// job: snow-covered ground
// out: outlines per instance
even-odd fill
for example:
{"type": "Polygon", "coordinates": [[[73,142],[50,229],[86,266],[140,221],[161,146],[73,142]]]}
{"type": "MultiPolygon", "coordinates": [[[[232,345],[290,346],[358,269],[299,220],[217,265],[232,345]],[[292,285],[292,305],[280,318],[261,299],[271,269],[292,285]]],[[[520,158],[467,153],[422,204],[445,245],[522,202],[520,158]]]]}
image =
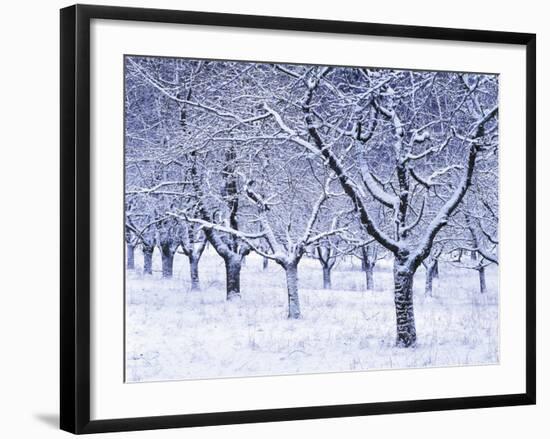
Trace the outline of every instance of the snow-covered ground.
{"type": "Polygon", "coordinates": [[[487,269],[488,294],[479,295],[477,272],[453,267],[445,262],[440,265],[440,280],[435,280],[433,298],[424,297],[424,271],[421,267],[415,276],[414,295],[418,343],[414,349],[395,348],[395,316],[393,302],[391,261],[380,261],[375,270],[376,291],[364,292],[365,276],[361,270],[359,260],[350,258],[339,263],[333,270],[332,290],[322,290],[322,272],[318,261],[305,258],[300,263],[299,274],[302,319],[288,321],[284,271],[271,261],[267,270],[263,272],[260,258],[253,254],[248,257],[242,273],[241,284],[242,300],[225,301],[225,275],[223,261],[208,247],[200,262],[202,292],[190,292],[187,257],[176,254],[173,279],[161,279],[159,253],[155,251],[153,276],[145,277],[141,274],[141,252],[136,250],[136,270],[127,272],[126,296],[126,380],[131,382],[306,373],[315,373],[375,369],[492,364],[498,362],[498,269],[494,266],[487,269]]]}

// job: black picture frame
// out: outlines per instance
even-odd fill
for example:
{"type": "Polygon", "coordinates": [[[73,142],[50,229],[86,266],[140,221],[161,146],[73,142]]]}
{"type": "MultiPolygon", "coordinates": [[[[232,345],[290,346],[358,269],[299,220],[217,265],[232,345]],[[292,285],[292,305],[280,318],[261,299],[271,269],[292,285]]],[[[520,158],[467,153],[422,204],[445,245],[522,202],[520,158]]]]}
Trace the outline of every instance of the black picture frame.
{"type": "Polygon", "coordinates": [[[62,9],[60,22],[61,154],[61,230],[60,371],[60,427],[75,434],[184,427],[357,416],[394,413],[417,412],[535,404],[536,398],[536,235],[535,218],[536,204],[535,169],[536,145],[536,38],[534,34],[351,22],[166,10],[118,7],[76,5],[62,9]],[[526,372],[524,393],[500,395],[307,407],[143,417],[137,418],[90,420],[90,130],[90,23],[91,19],[119,20],[285,30],[474,42],[514,44],[526,46],[526,146],[527,150],[526,269],[526,372]]]}

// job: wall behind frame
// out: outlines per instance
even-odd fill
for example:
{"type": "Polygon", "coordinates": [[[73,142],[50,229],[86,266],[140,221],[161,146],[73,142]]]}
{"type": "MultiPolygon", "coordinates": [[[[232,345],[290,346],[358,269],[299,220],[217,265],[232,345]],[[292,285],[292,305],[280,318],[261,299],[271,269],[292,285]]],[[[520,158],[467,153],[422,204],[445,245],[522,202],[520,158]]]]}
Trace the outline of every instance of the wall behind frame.
{"type": "MultiPolygon", "coordinates": [[[[0,69],[2,138],[0,172],[2,249],[0,253],[0,268],[2,356],[0,375],[3,380],[0,401],[3,414],[2,428],[6,437],[62,437],[67,434],[57,430],[58,396],[58,270],[59,235],[58,228],[59,197],[58,110],[58,9],[71,3],[60,1],[31,1],[7,4],[0,27],[2,46],[2,65],[0,69]]],[[[549,324],[542,317],[548,301],[541,295],[550,285],[542,276],[550,261],[550,256],[542,254],[544,247],[550,245],[550,235],[541,225],[550,220],[550,208],[542,204],[550,198],[550,175],[543,176],[544,162],[550,155],[544,148],[546,133],[538,129],[538,269],[539,273],[538,298],[539,393],[537,406],[354,418],[204,428],[184,431],[187,438],[217,438],[221,436],[246,438],[333,437],[340,435],[359,437],[382,435],[386,438],[440,438],[443,433],[447,438],[480,437],[541,437],[548,429],[544,416],[550,413],[550,381],[540,372],[546,368],[550,347],[548,340],[549,324]]],[[[90,1],[88,3],[270,15],[469,28],[537,33],[538,59],[538,126],[542,128],[544,117],[542,102],[550,102],[550,88],[542,81],[548,66],[547,49],[550,33],[545,21],[548,13],[542,1],[526,0],[519,4],[494,1],[463,0],[457,3],[444,5],[436,1],[359,2],[352,0],[333,2],[298,2],[291,0],[260,2],[250,0],[124,1],[90,1]]],[[[181,437],[182,430],[160,431],[109,435],[105,437],[181,437]]]]}

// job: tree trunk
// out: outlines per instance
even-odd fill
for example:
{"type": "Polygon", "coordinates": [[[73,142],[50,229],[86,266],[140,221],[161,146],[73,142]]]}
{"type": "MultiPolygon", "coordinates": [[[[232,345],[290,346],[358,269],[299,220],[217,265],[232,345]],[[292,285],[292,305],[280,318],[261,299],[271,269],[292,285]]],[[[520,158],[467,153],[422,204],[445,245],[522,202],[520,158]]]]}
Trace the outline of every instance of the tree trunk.
{"type": "Polygon", "coordinates": [[[200,291],[200,284],[198,267],[199,259],[195,257],[190,257],[189,260],[190,269],[191,287],[191,291],[200,291]]]}
{"type": "Polygon", "coordinates": [[[394,264],[394,299],[396,311],[397,332],[396,343],[397,347],[413,347],[416,342],[416,332],[413,305],[413,285],[414,271],[407,267],[404,262],[396,258],[394,264]]]}
{"type": "Polygon", "coordinates": [[[364,246],[361,250],[362,252],[362,267],[365,273],[366,277],[366,288],[369,292],[374,290],[374,269],[376,260],[376,256],[372,247],[364,246]]]}
{"type": "Polygon", "coordinates": [[[323,266],[323,289],[331,289],[331,268],[327,266],[323,266]]]}
{"type": "Polygon", "coordinates": [[[164,278],[171,278],[173,274],[173,266],[174,254],[168,246],[164,246],[161,248],[162,262],[162,273],[164,278]]]}
{"type": "Polygon", "coordinates": [[[127,243],[126,250],[127,248],[127,269],[130,270],[134,270],[135,268],[135,259],[134,254],[135,246],[130,244],[131,243],[127,243]]]}
{"type": "Polygon", "coordinates": [[[298,290],[298,282],[297,263],[295,264],[289,264],[284,266],[286,275],[287,286],[288,296],[288,319],[297,319],[301,317],[300,308],[298,290]]]}
{"type": "Polygon", "coordinates": [[[144,274],[152,275],[152,259],[154,247],[143,247],[142,252],[143,250],[144,263],[143,268],[144,274]]]}
{"type": "Polygon", "coordinates": [[[439,261],[436,259],[434,262],[434,264],[432,272],[432,278],[435,279],[439,279],[439,261]]]}
{"type": "MultiPolygon", "coordinates": [[[[470,255],[472,261],[476,261],[477,259],[477,251],[472,251],[471,250],[470,255]]],[[[477,242],[473,245],[477,246],[477,242]]]]}
{"type": "Polygon", "coordinates": [[[231,300],[235,299],[240,298],[240,285],[241,263],[241,259],[236,257],[229,257],[224,260],[225,261],[226,275],[226,296],[227,300],[231,300]]]}
{"type": "Polygon", "coordinates": [[[374,264],[370,263],[364,263],[364,269],[366,276],[366,288],[369,292],[374,290],[374,264]]]}
{"type": "Polygon", "coordinates": [[[436,263],[427,262],[429,263],[426,266],[425,290],[425,295],[427,296],[432,297],[433,287],[433,281],[436,264],[436,263]]]}
{"type": "Polygon", "coordinates": [[[269,259],[265,257],[263,259],[263,270],[267,270],[269,261],[269,259]]]}
{"type": "Polygon", "coordinates": [[[479,275],[480,291],[481,294],[485,294],[487,290],[486,287],[485,271],[485,267],[483,266],[481,266],[478,271],[479,271],[479,275]]]}

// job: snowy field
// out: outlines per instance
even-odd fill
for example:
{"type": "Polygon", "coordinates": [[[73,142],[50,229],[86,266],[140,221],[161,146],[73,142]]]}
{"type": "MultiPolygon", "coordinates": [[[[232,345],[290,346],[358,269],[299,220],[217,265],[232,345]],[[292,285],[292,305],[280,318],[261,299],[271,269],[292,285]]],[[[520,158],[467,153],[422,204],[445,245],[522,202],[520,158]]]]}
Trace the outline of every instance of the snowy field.
{"type": "Polygon", "coordinates": [[[335,372],[377,369],[493,364],[498,362],[498,270],[494,265],[487,269],[487,294],[479,295],[477,271],[456,268],[445,262],[440,263],[440,279],[434,281],[434,297],[424,297],[424,269],[420,268],[415,276],[414,295],[418,341],[416,348],[395,348],[395,312],[393,302],[392,261],[381,260],[375,268],[375,291],[364,292],[365,277],[358,259],[349,258],[337,264],[332,273],[332,290],[322,290],[322,271],[318,261],[304,257],[299,266],[300,296],[303,317],[299,320],[287,320],[287,299],[284,271],[271,261],[266,271],[262,270],[261,259],[255,255],[248,256],[241,277],[242,300],[225,301],[225,272],[223,262],[208,246],[199,264],[202,292],[190,292],[188,258],[178,253],[175,258],[173,279],[166,280],[161,277],[160,256],[155,249],[153,276],[145,277],[141,274],[142,259],[140,250],[136,250],[136,270],[127,272],[126,295],[126,378],[128,382],[136,382],[264,375],[335,372]]]}

